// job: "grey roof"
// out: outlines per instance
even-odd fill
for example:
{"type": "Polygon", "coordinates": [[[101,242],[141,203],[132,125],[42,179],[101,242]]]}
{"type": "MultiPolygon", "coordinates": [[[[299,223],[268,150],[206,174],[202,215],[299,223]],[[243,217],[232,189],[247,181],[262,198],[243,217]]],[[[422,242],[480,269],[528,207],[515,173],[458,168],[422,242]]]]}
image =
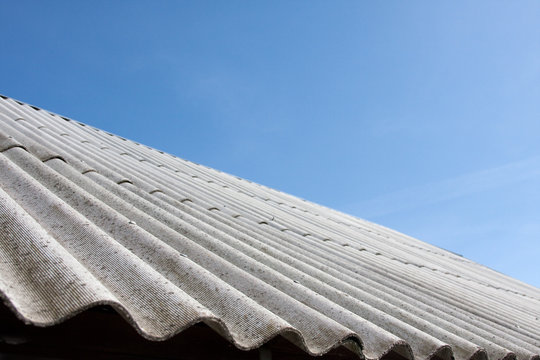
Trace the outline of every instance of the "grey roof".
{"type": "Polygon", "coordinates": [[[22,320],[36,325],[51,326],[97,304],[110,304],[145,337],[158,340],[170,337],[198,322],[204,322],[242,349],[257,348],[279,333],[315,356],[344,343],[369,359],[377,359],[392,350],[409,359],[443,358],[469,359],[534,358],[540,354],[540,290],[447,251],[389,229],[204,166],[196,164],[3,96],[0,101],[0,295],[22,320]]]}

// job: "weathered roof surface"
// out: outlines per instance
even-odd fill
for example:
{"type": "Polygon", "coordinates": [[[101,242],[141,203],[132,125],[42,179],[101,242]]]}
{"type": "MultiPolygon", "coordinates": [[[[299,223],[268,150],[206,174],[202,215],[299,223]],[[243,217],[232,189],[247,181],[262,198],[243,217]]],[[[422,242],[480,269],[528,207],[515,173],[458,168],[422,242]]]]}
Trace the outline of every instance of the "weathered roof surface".
{"type": "Polygon", "coordinates": [[[383,227],[156,150],[2,96],[0,102],[0,296],[25,321],[40,325],[52,325],[97,304],[110,304],[144,336],[153,339],[168,338],[198,322],[204,322],[242,349],[256,348],[280,333],[312,354],[321,354],[345,341],[360,345],[362,356],[375,360],[392,350],[409,359],[443,358],[469,359],[534,358],[540,354],[540,290],[454,254],[383,227]]]}

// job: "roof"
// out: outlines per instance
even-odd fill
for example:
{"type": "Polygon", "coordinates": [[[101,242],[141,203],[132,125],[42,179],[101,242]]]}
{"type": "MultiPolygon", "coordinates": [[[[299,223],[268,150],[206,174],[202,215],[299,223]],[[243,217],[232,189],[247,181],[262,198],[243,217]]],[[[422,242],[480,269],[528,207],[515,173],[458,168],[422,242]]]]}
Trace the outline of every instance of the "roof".
{"type": "Polygon", "coordinates": [[[512,359],[533,359],[540,354],[540,290],[447,251],[389,229],[204,166],[190,162],[7,97],[0,98],[0,296],[22,321],[49,327],[96,305],[109,304],[147,339],[166,339],[202,321],[241,349],[254,349],[280,334],[314,356],[345,343],[367,359],[378,359],[391,351],[409,359],[512,359]]]}

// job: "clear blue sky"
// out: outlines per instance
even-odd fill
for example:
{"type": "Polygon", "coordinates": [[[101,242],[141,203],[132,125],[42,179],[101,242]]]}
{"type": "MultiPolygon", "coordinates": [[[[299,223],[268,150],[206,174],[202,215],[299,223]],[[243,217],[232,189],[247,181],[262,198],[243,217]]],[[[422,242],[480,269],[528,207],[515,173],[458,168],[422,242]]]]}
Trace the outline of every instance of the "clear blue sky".
{"type": "Polygon", "coordinates": [[[198,162],[376,222],[460,254],[540,288],[540,1],[192,1],[3,1],[0,5],[0,93],[58,113],[194,161],[198,162]]]}

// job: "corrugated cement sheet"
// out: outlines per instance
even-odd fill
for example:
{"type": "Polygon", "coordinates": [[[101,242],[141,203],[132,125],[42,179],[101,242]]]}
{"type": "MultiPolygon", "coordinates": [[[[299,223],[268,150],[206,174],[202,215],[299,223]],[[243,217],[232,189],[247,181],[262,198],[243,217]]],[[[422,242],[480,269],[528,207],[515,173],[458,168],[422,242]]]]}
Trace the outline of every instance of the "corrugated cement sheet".
{"type": "Polygon", "coordinates": [[[0,98],[0,295],[19,317],[32,324],[50,326],[99,303],[111,305],[147,339],[166,339],[200,321],[209,325],[241,349],[255,349],[279,333],[315,356],[345,342],[355,345],[367,359],[377,359],[392,350],[409,359],[441,358],[446,359],[534,359],[540,352],[540,290],[441,249],[383,227],[165,153],[5,97],[0,98]]]}

